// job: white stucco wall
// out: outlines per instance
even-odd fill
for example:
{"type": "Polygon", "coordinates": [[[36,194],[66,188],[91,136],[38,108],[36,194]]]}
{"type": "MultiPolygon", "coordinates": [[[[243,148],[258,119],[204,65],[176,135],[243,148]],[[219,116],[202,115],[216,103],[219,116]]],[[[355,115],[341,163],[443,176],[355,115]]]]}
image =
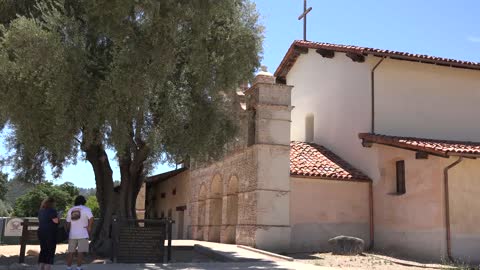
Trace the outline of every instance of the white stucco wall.
{"type": "MultiPolygon", "coordinates": [[[[336,53],[333,59],[324,58],[311,49],[308,54],[301,54],[287,76],[287,84],[295,86],[292,92],[292,104],[295,108],[292,113],[291,140],[305,141],[305,119],[310,114],[314,114],[314,142],[325,146],[368,175],[374,182],[375,228],[377,248],[395,253],[423,259],[440,260],[446,253],[443,189],[443,168],[453,162],[453,158],[445,159],[432,156],[427,160],[415,160],[415,152],[380,146],[365,149],[358,138],[358,132],[371,132],[371,70],[380,58],[367,55],[365,63],[355,63],[343,53],[336,53]],[[396,159],[404,159],[406,163],[407,194],[399,196],[389,194],[393,188],[392,162],[396,159]]],[[[375,74],[375,132],[380,134],[456,140],[480,141],[480,125],[474,125],[480,112],[480,71],[455,68],[390,59],[386,59],[377,69],[375,74]]],[[[476,161],[469,160],[452,171],[452,178],[460,185],[451,186],[452,220],[452,253],[458,257],[472,259],[480,246],[480,231],[475,226],[480,220],[476,213],[480,206],[473,197],[478,196],[476,185],[480,172],[476,161]]],[[[292,188],[291,203],[297,203],[297,199],[292,188]]],[[[295,228],[292,222],[292,240],[294,244],[295,228]]]]}
{"type": "Polygon", "coordinates": [[[442,139],[480,141],[480,125],[474,125],[477,121],[480,109],[480,71],[446,67],[420,63],[387,59],[376,70],[375,90],[376,124],[376,132],[381,134],[442,139]]]}
{"type": "Polygon", "coordinates": [[[371,148],[365,148],[370,151],[378,153],[380,162],[381,180],[373,185],[374,201],[375,245],[376,250],[398,256],[405,256],[417,259],[432,261],[441,261],[446,255],[444,194],[443,181],[443,168],[448,165],[448,159],[432,156],[427,159],[415,160],[415,152],[387,146],[375,145],[371,148]],[[405,179],[406,193],[401,195],[396,194],[396,164],[398,160],[405,160],[405,179]]]}
{"type": "MultiPolygon", "coordinates": [[[[452,256],[456,259],[460,261],[480,264],[480,207],[480,201],[479,197],[480,191],[480,160],[465,159],[459,164],[450,170],[449,175],[451,236],[452,246],[452,256]]],[[[456,159],[452,158],[448,161],[451,163],[456,159]]]]}
{"type": "Polygon", "coordinates": [[[294,86],[292,93],[292,106],[296,107],[292,110],[291,140],[305,141],[305,119],[309,113],[314,115],[314,142],[323,145],[369,175],[373,179],[378,179],[378,171],[375,154],[364,150],[358,137],[358,132],[369,132],[371,128],[370,70],[379,59],[367,58],[366,63],[356,63],[342,53],[337,53],[333,59],[324,58],[313,50],[309,50],[308,54],[301,55],[287,76],[287,84],[294,86]]]}
{"type": "MultiPolygon", "coordinates": [[[[415,152],[386,146],[374,145],[371,150],[379,153],[381,176],[381,181],[374,185],[374,201],[376,249],[384,252],[432,261],[442,261],[446,256],[446,252],[444,168],[456,161],[457,157],[445,158],[431,156],[427,159],[415,160],[415,152]],[[406,193],[402,195],[394,194],[396,180],[395,169],[396,160],[405,160],[405,168],[406,193]]],[[[478,252],[480,248],[480,201],[477,196],[480,192],[480,164],[479,160],[465,159],[449,171],[451,242],[451,249],[453,257],[461,262],[480,263],[480,256],[478,252]]]]}
{"type": "Polygon", "coordinates": [[[320,251],[329,251],[328,239],[336,236],[343,235],[358,237],[364,240],[367,246],[369,245],[369,209],[368,188],[369,184],[364,182],[354,182],[325,180],[309,178],[295,178],[291,178],[290,212],[291,234],[291,252],[297,252],[320,251]]]}
{"type": "Polygon", "coordinates": [[[172,228],[172,239],[178,239],[178,235],[179,225],[180,215],[183,215],[184,221],[183,228],[183,239],[186,239],[187,235],[187,226],[190,222],[188,217],[187,210],[183,211],[176,211],[176,207],[187,206],[188,200],[190,193],[189,178],[190,180],[190,171],[188,170],[181,173],[155,185],[156,198],[155,205],[156,203],[155,209],[157,217],[160,217],[163,211],[165,217],[169,216],[167,211],[172,210],[172,219],[176,222],[172,228]],[[165,198],[161,198],[161,193],[165,193],[165,198]],[[173,195],[173,190],[175,189],[176,193],[177,194],[173,195]]]}
{"type": "MultiPolygon", "coordinates": [[[[456,68],[391,59],[387,59],[380,64],[375,72],[375,133],[390,135],[473,141],[480,141],[480,125],[472,125],[480,113],[480,75],[480,71],[456,68]]],[[[305,141],[305,120],[308,114],[314,114],[314,141],[327,147],[367,174],[376,182],[379,178],[376,155],[363,149],[358,138],[358,132],[371,132],[371,69],[381,58],[367,55],[364,63],[355,63],[343,53],[335,53],[334,59],[324,58],[310,48],[309,54],[301,54],[287,76],[287,84],[295,86],[292,92],[292,104],[295,108],[292,112],[291,140],[305,141]]]]}

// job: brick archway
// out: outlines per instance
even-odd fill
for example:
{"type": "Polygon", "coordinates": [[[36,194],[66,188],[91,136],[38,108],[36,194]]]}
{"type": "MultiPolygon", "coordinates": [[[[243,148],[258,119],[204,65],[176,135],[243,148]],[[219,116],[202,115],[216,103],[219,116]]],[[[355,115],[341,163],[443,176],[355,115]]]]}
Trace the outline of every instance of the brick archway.
{"type": "Polygon", "coordinates": [[[202,184],[200,188],[200,190],[198,198],[198,202],[197,221],[197,230],[196,239],[199,240],[206,240],[204,236],[205,228],[206,222],[205,224],[206,210],[206,203],[207,193],[206,188],[204,184],[202,184]]]}
{"type": "Polygon", "coordinates": [[[221,176],[217,174],[214,177],[212,181],[211,186],[208,203],[209,205],[209,222],[208,237],[208,241],[215,242],[220,242],[221,229],[222,221],[222,212],[223,202],[222,198],[223,192],[223,182],[221,176]]]}
{"type": "Polygon", "coordinates": [[[236,230],[238,218],[238,179],[236,176],[232,176],[228,183],[226,201],[227,204],[226,209],[226,223],[224,227],[225,232],[224,233],[224,238],[223,242],[227,243],[232,244],[236,243],[236,230]]]}

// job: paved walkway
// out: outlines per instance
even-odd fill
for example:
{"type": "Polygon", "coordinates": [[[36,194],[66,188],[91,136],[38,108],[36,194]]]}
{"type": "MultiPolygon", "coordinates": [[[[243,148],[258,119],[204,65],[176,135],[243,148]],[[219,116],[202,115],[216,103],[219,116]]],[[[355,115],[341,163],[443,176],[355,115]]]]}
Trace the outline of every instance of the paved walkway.
{"type": "MultiPolygon", "coordinates": [[[[322,267],[306,264],[295,262],[235,262],[231,263],[223,262],[218,262],[214,263],[184,263],[162,264],[93,264],[84,266],[84,270],[178,270],[176,269],[195,270],[255,270],[275,269],[282,270],[333,270],[337,268],[322,267]]],[[[52,270],[65,270],[65,267],[60,265],[55,265],[52,270]]]]}
{"type": "MultiPolygon", "coordinates": [[[[250,250],[234,245],[200,241],[188,240],[176,240],[172,242],[172,246],[177,247],[192,247],[196,252],[214,259],[219,262],[203,261],[187,263],[151,264],[92,264],[83,266],[85,270],[159,270],[163,269],[170,270],[182,269],[191,270],[202,270],[206,269],[217,270],[223,269],[228,270],[246,270],[267,269],[290,270],[318,270],[327,269],[332,270],[336,268],[321,267],[294,261],[288,261],[288,257],[285,257],[273,254],[267,254],[260,253],[255,250],[250,250]]],[[[52,270],[65,270],[65,266],[61,265],[55,265],[52,270]]]]}
{"type": "Polygon", "coordinates": [[[271,255],[263,253],[262,254],[260,249],[255,252],[255,249],[245,249],[249,247],[243,248],[234,244],[227,244],[211,242],[188,240],[178,240],[171,244],[175,246],[182,245],[189,245],[193,246],[195,251],[213,258],[219,261],[234,262],[261,261],[288,261],[287,257],[282,256],[272,253],[271,255]]]}

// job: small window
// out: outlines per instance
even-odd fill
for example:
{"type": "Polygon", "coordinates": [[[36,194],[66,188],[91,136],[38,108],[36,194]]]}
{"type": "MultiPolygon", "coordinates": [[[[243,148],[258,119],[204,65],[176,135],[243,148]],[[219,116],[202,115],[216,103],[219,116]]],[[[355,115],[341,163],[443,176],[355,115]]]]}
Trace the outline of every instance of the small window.
{"type": "Polygon", "coordinates": [[[404,160],[400,160],[396,162],[396,193],[399,194],[404,194],[406,193],[405,174],[405,164],[404,160]]]}
{"type": "Polygon", "coordinates": [[[175,187],[172,191],[172,195],[176,195],[176,189],[175,187]]]}
{"type": "Polygon", "coordinates": [[[166,197],[166,193],[161,193],[161,196],[159,197],[164,198],[166,197]]]}

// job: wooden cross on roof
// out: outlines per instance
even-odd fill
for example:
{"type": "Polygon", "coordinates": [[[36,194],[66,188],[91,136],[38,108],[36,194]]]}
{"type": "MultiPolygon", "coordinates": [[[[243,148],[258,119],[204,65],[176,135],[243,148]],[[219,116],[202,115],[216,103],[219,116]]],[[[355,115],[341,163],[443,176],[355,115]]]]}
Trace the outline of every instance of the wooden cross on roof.
{"type": "Polygon", "coordinates": [[[307,10],[307,0],[304,0],[304,11],[298,18],[298,20],[304,20],[303,35],[303,40],[306,41],[307,39],[306,35],[307,33],[307,15],[312,9],[312,7],[309,7],[307,10]]]}

